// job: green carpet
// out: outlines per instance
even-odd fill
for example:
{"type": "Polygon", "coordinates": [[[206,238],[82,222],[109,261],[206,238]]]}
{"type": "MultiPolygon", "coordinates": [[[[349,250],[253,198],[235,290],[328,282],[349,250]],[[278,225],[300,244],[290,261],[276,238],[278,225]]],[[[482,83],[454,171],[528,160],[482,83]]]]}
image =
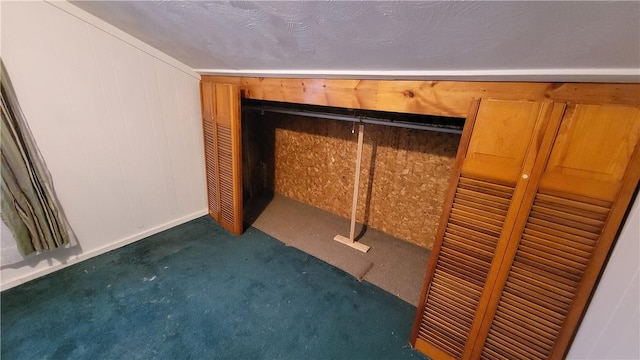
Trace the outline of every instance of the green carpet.
{"type": "Polygon", "coordinates": [[[426,359],[407,344],[415,307],[368,283],[360,282],[345,273],[305,253],[288,246],[251,227],[242,237],[232,237],[208,217],[203,217],[1,293],[1,356],[3,360],[28,359],[426,359]]]}

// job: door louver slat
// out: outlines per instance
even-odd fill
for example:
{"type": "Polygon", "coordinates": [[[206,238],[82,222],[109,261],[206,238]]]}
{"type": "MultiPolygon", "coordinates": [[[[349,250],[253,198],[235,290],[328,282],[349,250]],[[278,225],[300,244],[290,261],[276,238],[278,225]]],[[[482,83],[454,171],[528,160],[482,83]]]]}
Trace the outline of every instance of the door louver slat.
{"type": "Polygon", "coordinates": [[[201,82],[203,117],[203,128],[207,184],[208,206],[209,213],[218,223],[231,232],[238,235],[243,232],[242,210],[241,138],[240,97],[239,89],[235,85],[201,82]]]}
{"type": "Polygon", "coordinates": [[[231,166],[232,162],[231,128],[227,126],[219,124],[218,127],[218,139],[220,167],[220,209],[221,215],[225,222],[235,226],[233,191],[233,174],[231,166]]]}
{"type": "Polygon", "coordinates": [[[565,356],[616,237],[617,232],[640,181],[640,107],[609,104],[578,104],[542,101],[538,102],[482,99],[471,106],[456,159],[454,179],[450,186],[415,320],[411,337],[414,347],[435,359],[560,359],[565,356]]]}
{"type": "Polygon", "coordinates": [[[486,278],[505,217],[509,202],[513,193],[513,188],[477,179],[460,177],[458,186],[449,217],[449,224],[445,232],[438,261],[426,301],[422,322],[418,331],[418,338],[435,345],[452,356],[459,358],[462,354],[474,315],[486,278]]]}
{"type": "Polygon", "coordinates": [[[215,125],[211,119],[204,118],[203,123],[204,142],[205,150],[205,161],[207,181],[208,206],[210,211],[219,212],[217,176],[217,160],[215,134],[215,125]]]}
{"type": "Polygon", "coordinates": [[[510,272],[481,356],[488,359],[496,356],[506,358],[528,358],[533,355],[538,358],[548,358],[552,352],[555,339],[558,335],[568,311],[573,302],[577,287],[600,235],[604,222],[594,222],[607,214],[601,202],[595,203],[584,202],[538,193],[535,198],[530,216],[525,228],[510,272]],[[551,213],[559,209],[572,216],[569,221],[566,216],[552,216],[542,222],[538,214],[551,213]],[[500,324],[511,324],[511,331],[500,324]],[[529,352],[523,354],[516,345],[529,352]]]}
{"type": "MultiPolygon", "coordinates": [[[[503,304],[501,305],[505,313],[512,313],[516,318],[525,317],[535,323],[535,327],[542,329],[548,334],[558,330],[560,328],[553,322],[548,320],[548,316],[557,319],[561,319],[564,314],[559,313],[540,305],[526,299],[520,298],[511,293],[505,293],[503,304]]],[[[550,334],[547,338],[553,338],[550,334]]]]}

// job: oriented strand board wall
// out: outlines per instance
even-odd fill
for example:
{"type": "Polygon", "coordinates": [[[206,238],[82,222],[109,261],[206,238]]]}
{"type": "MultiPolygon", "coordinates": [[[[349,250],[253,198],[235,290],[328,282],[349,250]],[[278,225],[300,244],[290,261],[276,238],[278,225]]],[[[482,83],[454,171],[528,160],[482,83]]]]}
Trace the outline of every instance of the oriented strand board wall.
{"type": "MultiPolygon", "coordinates": [[[[365,138],[359,194],[358,221],[394,236],[430,249],[433,244],[449,179],[460,137],[456,135],[365,124],[365,138]]],[[[350,217],[357,137],[357,126],[352,134],[353,125],[347,122],[280,115],[270,115],[269,120],[275,127],[275,172],[274,191],[281,194],[345,217],[350,217]]]]}

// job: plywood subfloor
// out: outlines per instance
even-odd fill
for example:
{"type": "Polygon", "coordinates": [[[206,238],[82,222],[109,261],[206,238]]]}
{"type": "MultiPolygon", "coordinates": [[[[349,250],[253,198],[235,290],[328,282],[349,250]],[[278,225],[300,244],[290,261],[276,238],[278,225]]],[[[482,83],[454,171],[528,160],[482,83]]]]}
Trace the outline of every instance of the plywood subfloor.
{"type": "MultiPolygon", "coordinates": [[[[417,305],[423,280],[430,254],[430,251],[371,228],[366,229],[359,241],[372,247],[366,254],[332,240],[338,234],[348,236],[349,228],[349,220],[295,200],[276,194],[260,214],[246,216],[253,226],[288,245],[299,249],[349,273],[358,279],[370,282],[412,304],[417,305]]],[[[358,224],[356,234],[362,230],[362,226],[358,224]]]]}

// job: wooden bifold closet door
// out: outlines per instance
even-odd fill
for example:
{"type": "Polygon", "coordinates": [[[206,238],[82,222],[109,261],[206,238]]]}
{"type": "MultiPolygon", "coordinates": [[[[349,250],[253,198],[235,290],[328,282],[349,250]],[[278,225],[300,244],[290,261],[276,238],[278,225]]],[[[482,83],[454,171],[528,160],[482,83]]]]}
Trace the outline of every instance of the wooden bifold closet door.
{"type": "Polygon", "coordinates": [[[242,178],[241,167],[242,163],[240,92],[238,86],[201,81],[201,86],[203,126],[208,203],[209,214],[226,229],[237,235],[243,233],[242,178]]]}
{"type": "Polygon", "coordinates": [[[435,359],[539,359],[563,357],[603,265],[640,176],[640,113],[638,108],[609,105],[568,104],[547,102],[483,100],[474,104],[466,124],[457,158],[452,186],[447,197],[410,342],[418,349],[435,359]]]}

